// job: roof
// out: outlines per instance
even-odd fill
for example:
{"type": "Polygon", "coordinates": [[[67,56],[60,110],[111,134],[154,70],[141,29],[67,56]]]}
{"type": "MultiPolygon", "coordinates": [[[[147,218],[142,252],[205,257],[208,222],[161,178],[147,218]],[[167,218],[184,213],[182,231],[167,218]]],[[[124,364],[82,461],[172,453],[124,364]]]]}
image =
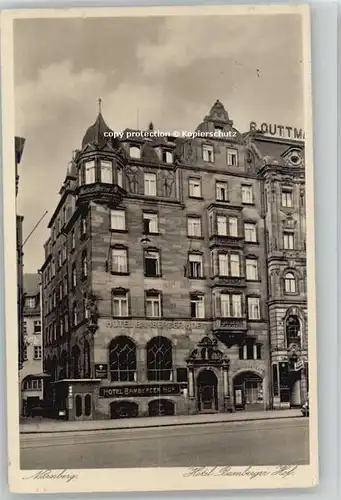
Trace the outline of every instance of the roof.
{"type": "Polygon", "coordinates": [[[105,145],[108,141],[112,143],[113,147],[119,147],[119,142],[115,136],[114,138],[113,132],[108,126],[105,122],[101,112],[99,112],[96,120],[93,125],[90,126],[87,130],[82,141],[82,148],[86,147],[88,144],[92,144],[100,146],[105,145]],[[105,136],[104,133],[108,133],[113,134],[108,136],[105,136]]]}
{"type": "Polygon", "coordinates": [[[23,285],[24,293],[28,295],[36,295],[39,293],[40,285],[40,275],[37,273],[25,273],[23,277],[23,285]]]}

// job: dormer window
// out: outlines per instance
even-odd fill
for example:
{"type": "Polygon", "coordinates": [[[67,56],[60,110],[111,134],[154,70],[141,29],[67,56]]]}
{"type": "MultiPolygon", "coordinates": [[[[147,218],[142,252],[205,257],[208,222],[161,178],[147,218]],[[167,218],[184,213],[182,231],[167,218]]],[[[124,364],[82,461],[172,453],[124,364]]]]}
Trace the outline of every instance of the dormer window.
{"type": "Polygon", "coordinates": [[[162,161],[168,163],[173,163],[173,153],[171,151],[167,150],[163,150],[162,153],[162,161]]]}
{"type": "Polygon", "coordinates": [[[130,157],[135,158],[141,158],[141,152],[140,147],[136,146],[130,146],[129,153],[130,157]]]}
{"type": "Polygon", "coordinates": [[[112,184],[113,179],[112,176],[112,162],[110,161],[101,160],[100,164],[101,182],[103,183],[112,184]]]}
{"type": "Polygon", "coordinates": [[[95,161],[93,160],[85,163],[85,184],[92,184],[96,182],[95,175],[95,161]]]}

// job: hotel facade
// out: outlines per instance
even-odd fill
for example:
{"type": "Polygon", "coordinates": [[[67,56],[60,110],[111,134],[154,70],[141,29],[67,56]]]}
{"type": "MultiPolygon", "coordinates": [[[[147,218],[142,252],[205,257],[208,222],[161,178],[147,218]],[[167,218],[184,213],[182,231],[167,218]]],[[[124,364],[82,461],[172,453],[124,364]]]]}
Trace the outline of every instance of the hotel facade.
{"type": "Polygon", "coordinates": [[[45,261],[42,267],[44,370],[51,375],[44,395],[57,409],[66,410],[68,420],[74,420],[257,410],[294,407],[304,402],[308,390],[304,143],[296,140],[268,137],[256,130],[242,134],[237,130],[221,102],[217,100],[197,130],[197,138],[159,137],[152,123],[144,133],[128,129],[118,138],[106,124],[100,111],[95,122],[86,132],[80,149],[76,151],[60,191],[60,200],[49,223],[51,234],[45,245],[45,261]]]}

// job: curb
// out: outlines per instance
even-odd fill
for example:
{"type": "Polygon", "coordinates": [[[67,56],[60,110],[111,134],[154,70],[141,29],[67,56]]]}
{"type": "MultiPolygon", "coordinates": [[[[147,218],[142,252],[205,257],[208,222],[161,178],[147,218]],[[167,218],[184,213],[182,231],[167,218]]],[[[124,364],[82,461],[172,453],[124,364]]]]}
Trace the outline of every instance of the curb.
{"type": "Polygon", "coordinates": [[[136,429],[145,429],[167,427],[198,425],[213,424],[217,425],[223,423],[232,422],[230,423],[243,422],[266,421],[282,419],[287,419],[302,418],[302,415],[289,415],[287,416],[283,416],[264,418],[258,418],[256,417],[248,419],[235,419],[231,420],[211,421],[190,422],[180,423],[164,424],[158,425],[154,424],[142,426],[128,426],[116,428],[114,427],[92,428],[88,429],[77,429],[55,430],[48,431],[46,430],[38,431],[40,430],[32,431],[20,431],[20,435],[45,434],[71,433],[84,432],[107,431],[131,430],[136,429]]]}

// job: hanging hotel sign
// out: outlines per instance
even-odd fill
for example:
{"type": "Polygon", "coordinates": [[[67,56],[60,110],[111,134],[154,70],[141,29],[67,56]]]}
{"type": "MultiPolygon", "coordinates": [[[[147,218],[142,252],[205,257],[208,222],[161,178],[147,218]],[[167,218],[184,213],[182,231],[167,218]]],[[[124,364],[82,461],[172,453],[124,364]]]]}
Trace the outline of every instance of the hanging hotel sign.
{"type": "Polygon", "coordinates": [[[142,397],[163,396],[180,395],[180,384],[164,384],[162,385],[142,385],[122,386],[100,387],[99,392],[99,396],[103,398],[110,398],[133,397],[142,397]]]}
{"type": "Polygon", "coordinates": [[[259,131],[267,136],[271,136],[288,139],[305,140],[305,133],[303,129],[285,125],[272,124],[265,122],[258,124],[254,121],[250,123],[250,131],[253,132],[259,131]]]}
{"type": "Polygon", "coordinates": [[[111,320],[106,323],[106,326],[110,328],[132,328],[141,329],[146,328],[173,329],[184,329],[189,330],[202,329],[206,328],[208,324],[204,322],[186,321],[152,320],[111,320]]]}
{"type": "Polygon", "coordinates": [[[95,364],[95,378],[100,379],[106,379],[108,375],[108,364],[95,364]]]}

